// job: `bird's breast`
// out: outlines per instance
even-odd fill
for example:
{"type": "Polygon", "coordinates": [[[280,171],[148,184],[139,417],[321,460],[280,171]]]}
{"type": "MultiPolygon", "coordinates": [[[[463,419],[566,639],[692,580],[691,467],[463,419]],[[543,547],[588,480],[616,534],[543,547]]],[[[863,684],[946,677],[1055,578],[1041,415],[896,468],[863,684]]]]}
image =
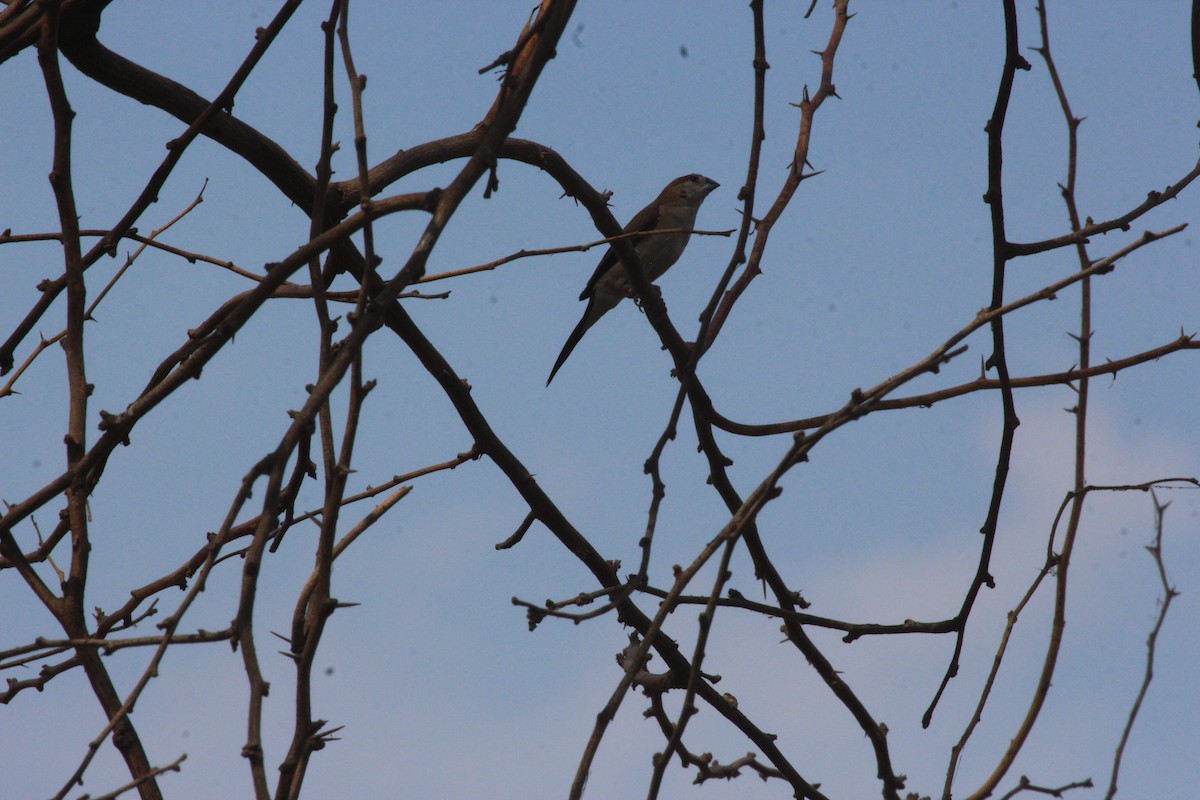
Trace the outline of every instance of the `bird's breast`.
{"type": "Polygon", "coordinates": [[[656,280],[679,259],[688,242],[689,234],[661,234],[647,237],[636,248],[643,267],[647,274],[647,278],[652,281],[656,280]]]}

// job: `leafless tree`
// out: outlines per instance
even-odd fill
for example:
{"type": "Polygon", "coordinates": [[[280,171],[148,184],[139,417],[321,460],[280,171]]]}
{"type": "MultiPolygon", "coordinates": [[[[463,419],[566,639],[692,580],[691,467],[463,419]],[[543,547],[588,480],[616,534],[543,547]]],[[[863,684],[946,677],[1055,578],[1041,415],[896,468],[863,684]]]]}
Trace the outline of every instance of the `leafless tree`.
{"type": "MultiPolygon", "coordinates": [[[[1187,190],[1200,172],[1200,163],[1108,220],[1093,221],[1076,194],[1080,117],[1055,66],[1046,12],[1003,0],[1005,56],[986,130],[987,202],[992,232],[991,297],[986,308],[945,312],[945,335],[907,368],[853,390],[842,406],[805,417],[750,425],[720,412],[728,386],[697,368],[752,291],[778,223],[812,182],[813,134],[837,94],[840,46],[855,31],[848,0],[808,12],[827,35],[812,76],[782,76],[800,99],[785,178],[777,190],[763,190],[764,128],[769,45],[763,0],[750,1],[746,29],[753,40],[753,122],[739,188],[740,223],[734,231],[698,231],[726,243],[728,259],[695,329],[682,329],[638,266],[631,273],[632,294],[674,363],[675,395],[653,411],[667,419],[644,464],[650,487],[637,569],[625,571],[531,474],[537,469],[497,432],[503,429],[411,310],[446,297],[423,289],[538,255],[610,245],[628,265],[638,257],[585,165],[569,162],[551,142],[515,138],[512,133],[571,28],[574,1],[544,0],[527,20],[514,19],[511,47],[479,72],[501,71],[495,100],[471,130],[415,144],[371,141],[392,155],[372,162],[348,0],[332,0],[323,31],[324,109],[320,155],[314,173],[234,110],[234,100],[301,4],[284,1],[225,85],[210,99],[101,45],[107,0],[8,0],[0,16],[0,63],[34,51],[54,121],[49,182],[60,220],[55,231],[4,230],[0,242],[10,254],[36,241],[61,243],[61,260],[37,287],[5,277],[0,418],[5,427],[30,424],[64,398],[21,393],[35,366],[44,370],[55,344],[65,353],[65,463],[34,489],[6,497],[0,524],[0,580],[14,599],[2,615],[50,612],[41,634],[0,642],[3,703],[52,703],[66,675],[81,674],[108,721],[75,760],[43,763],[61,798],[71,795],[109,742],[124,759],[130,782],[104,790],[153,800],[171,794],[163,773],[188,769],[184,753],[164,756],[130,711],[153,701],[146,692],[180,650],[233,646],[244,668],[245,726],[239,746],[255,798],[299,798],[307,773],[341,728],[319,717],[318,650],[349,603],[339,599],[355,577],[340,561],[421,482],[483,458],[499,471],[528,512],[496,548],[519,554],[531,529],[545,529],[592,580],[559,601],[514,600],[536,636],[570,621],[592,631],[627,631],[605,704],[573,711],[595,725],[579,747],[574,782],[550,791],[579,798],[619,708],[639,703],[662,734],[648,777],[648,797],[659,797],[668,765],[681,764],[697,782],[752,776],[798,798],[824,798],[821,774],[782,730],[769,731],[707,667],[715,621],[769,620],[867,741],[874,758],[864,766],[885,798],[1055,794],[1092,785],[1089,775],[1013,776],[1012,767],[1046,708],[1064,647],[1072,558],[1080,544],[1085,502],[1099,492],[1155,492],[1152,554],[1161,582],[1144,679],[1112,766],[1107,796],[1115,795],[1124,746],[1152,676],[1155,643],[1175,593],[1163,557],[1164,489],[1200,485],[1193,476],[1131,475],[1123,485],[1093,485],[1086,478],[1090,386],[1097,378],[1139,380],[1137,366],[1159,361],[1178,371],[1197,344],[1190,332],[1122,357],[1102,360],[1092,351],[1092,283],[1185,227],[1184,222],[1109,241],[1187,190]],[[779,565],[781,538],[759,514],[781,495],[784,477],[813,467],[809,457],[865,417],[920,407],[951,415],[953,399],[971,395],[994,399],[999,421],[990,496],[979,512],[981,533],[956,611],[944,618],[922,622],[895,608],[878,624],[824,614],[804,600],[797,575],[779,565]],[[98,607],[120,577],[120,553],[96,540],[88,502],[109,491],[105,470],[124,446],[135,448],[182,388],[207,379],[206,369],[279,298],[301,299],[310,310],[317,371],[272,449],[256,463],[223,463],[239,483],[211,530],[174,541],[176,559],[152,581],[118,586],[129,594],[118,607],[98,607]],[[1055,519],[1045,520],[1045,553],[1020,604],[1009,613],[973,714],[950,748],[943,788],[907,786],[879,712],[838,668],[845,645],[874,637],[900,637],[916,650],[934,642],[954,642],[924,716],[927,727],[959,673],[964,640],[977,621],[977,601],[994,583],[992,566],[1019,423],[1017,393],[1067,387],[1074,395],[1074,477],[1055,519]],[[257,269],[174,244],[168,229],[204,198],[149,235],[137,230],[183,157],[203,137],[227,151],[311,219],[308,241],[257,269]],[[115,412],[93,402],[93,322],[98,305],[148,249],[219,268],[242,285],[210,308],[187,307],[145,386],[115,412]],[[72,102],[63,74],[65,62],[85,79],[185,124],[130,207],[104,209],[114,221],[102,229],[80,229],[72,102]],[[471,437],[467,450],[377,483],[355,475],[355,456],[366,435],[361,418],[376,386],[363,362],[368,340],[400,342],[471,437]],[[591,217],[597,240],[562,248],[527,250],[453,273],[431,274],[428,264],[466,198],[496,196],[514,162],[541,170],[591,217]],[[1018,47],[1018,25],[1040,29],[1038,75],[1059,95],[1069,153],[1060,180],[1067,224],[1051,239],[1017,242],[1006,226],[1004,147],[1014,80],[1032,66],[1018,47]],[[984,716],[1012,634],[1031,600],[1049,595],[1037,612],[1050,627],[1042,666],[1018,726],[989,758],[987,776],[968,788],[958,775],[960,756],[984,716]],[[666,489],[662,460],[689,419],[709,486],[723,509],[687,560],[668,570],[653,561],[666,489]],[[1078,302],[1077,363],[1067,371],[1021,375],[1011,367],[1008,321],[1021,310],[1056,299],[1078,302]],[[263,660],[275,641],[259,618],[261,596],[290,591],[294,608],[283,651],[294,667],[294,706],[285,751],[269,748],[263,715],[271,686],[263,660]],[[973,333],[991,337],[978,378],[914,393],[909,385],[956,362],[973,333]],[[773,464],[751,484],[733,478],[726,441],[759,436],[778,443],[773,464]],[[1077,262],[1033,291],[1016,294],[1006,281],[1014,264],[1072,251],[1077,262]],[[335,121],[345,80],[354,127],[353,175],[334,181],[335,121]],[[744,750],[715,755],[690,722],[701,709],[713,712],[745,740],[744,750]],[[379,234],[402,217],[423,220],[398,268],[383,269],[379,234]],[[294,585],[272,584],[271,559],[311,545],[312,572],[294,585]],[[198,598],[213,585],[234,615],[227,626],[211,631],[194,619],[198,598]],[[446,162],[456,169],[444,187],[392,194],[398,182],[446,162]],[[731,584],[737,559],[747,559],[764,596],[757,601],[731,584]],[[123,268],[102,282],[99,267],[133,246],[123,268]],[[321,494],[315,507],[303,505],[310,486],[321,494]],[[316,526],[316,537],[299,536],[297,526],[316,526]]],[[[150,533],[129,507],[126,548],[150,533]]],[[[426,433],[451,454],[460,425],[426,433]]],[[[206,447],[201,437],[177,458],[188,460],[206,447]]],[[[9,185],[8,191],[32,195],[45,187],[9,185]]]]}

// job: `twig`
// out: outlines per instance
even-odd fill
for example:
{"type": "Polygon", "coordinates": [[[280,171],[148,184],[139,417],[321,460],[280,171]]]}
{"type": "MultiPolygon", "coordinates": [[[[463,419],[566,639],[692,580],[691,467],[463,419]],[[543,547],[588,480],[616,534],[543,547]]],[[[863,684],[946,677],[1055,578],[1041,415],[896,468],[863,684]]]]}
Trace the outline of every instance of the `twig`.
{"type": "Polygon", "coordinates": [[[1155,535],[1152,544],[1146,548],[1153,559],[1163,593],[1155,621],[1146,641],[1146,665],[1141,685],[1131,708],[1114,755],[1109,785],[1104,800],[1111,800],[1117,794],[1119,773],[1126,747],[1136,720],[1153,678],[1157,642],[1172,601],[1180,593],[1171,585],[1166,573],[1162,550],[1165,512],[1170,503],[1160,503],[1156,494],[1151,492],[1154,505],[1155,535]]]}

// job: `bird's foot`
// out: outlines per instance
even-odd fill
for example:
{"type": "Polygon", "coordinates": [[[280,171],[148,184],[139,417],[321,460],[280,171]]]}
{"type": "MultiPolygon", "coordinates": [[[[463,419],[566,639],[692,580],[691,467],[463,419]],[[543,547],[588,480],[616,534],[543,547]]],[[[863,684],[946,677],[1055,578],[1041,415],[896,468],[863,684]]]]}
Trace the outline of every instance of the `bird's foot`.
{"type": "MultiPolygon", "coordinates": [[[[662,293],[660,287],[654,284],[651,284],[651,288],[655,299],[662,303],[662,293]]],[[[629,295],[633,300],[636,306],[644,313],[643,301],[634,295],[630,288],[629,295]]],[[[663,304],[664,311],[666,309],[665,302],[663,304]]]]}

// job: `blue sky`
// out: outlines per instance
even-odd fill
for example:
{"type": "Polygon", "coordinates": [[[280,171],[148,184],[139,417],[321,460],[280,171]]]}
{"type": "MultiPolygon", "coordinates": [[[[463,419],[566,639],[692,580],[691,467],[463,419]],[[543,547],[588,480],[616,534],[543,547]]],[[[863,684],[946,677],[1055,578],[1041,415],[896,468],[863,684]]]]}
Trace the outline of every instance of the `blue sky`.
{"type": "MultiPolygon", "coordinates": [[[[805,183],[774,232],[761,275],[739,303],[699,371],[723,415],[759,423],[821,414],[926,355],[988,304],[991,276],[984,133],[1003,56],[999,3],[861,3],[839,51],[834,80],[841,98],[820,109],[809,157],[821,176],[805,183]]],[[[342,741],[318,754],[306,781],[309,795],[563,797],[594,718],[621,675],[612,661],[626,634],[611,618],[577,626],[547,622],[531,635],[509,598],[566,598],[595,584],[539,525],[516,550],[495,552],[528,510],[493,465],[480,461],[415,482],[413,493],[337,562],[334,595],[363,605],[334,615],[321,652],[316,714],[344,727],[342,741]]],[[[676,397],[668,357],[633,304],[623,304],[591,330],[548,390],[543,380],[583,307],[575,300],[600,255],[595,251],[528,260],[426,289],[452,291],[449,300],[409,302],[409,311],[463,377],[491,422],[564,512],[608,556],[635,565],[651,487],[641,470],[676,397]]],[[[999,397],[979,394],[929,408],[874,415],[840,431],[790,474],[760,523],[780,567],[820,614],[874,622],[951,617],[973,573],[999,436],[999,397]]],[[[751,16],[744,3],[582,3],[515,133],[561,152],[628,219],[673,177],[697,170],[721,182],[697,221],[704,229],[734,229],[751,125],[751,16]]],[[[114,458],[94,499],[93,605],[113,609],[137,586],[169,570],[219,526],[243,474],[277,442],[315,373],[315,330],[307,303],[276,300],[203,373],[146,420],[114,458]]],[[[951,653],[950,638],[839,641],[834,634],[813,634],[890,733],[894,765],[921,794],[939,795],[948,752],[969,716],[1005,620],[1041,563],[1048,529],[1071,480],[1073,394],[1056,387],[1019,392],[1016,453],[994,563],[997,588],[983,593],[968,632],[963,668],[927,732],[919,724],[951,653]]],[[[1079,205],[1096,220],[1116,216],[1188,172],[1199,154],[1186,2],[1098,4],[1051,0],[1052,45],[1080,127],[1079,205]]],[[[1150,498],[1136,493],[1091,497],[1074,566],[1065,652],[1045,714],[1002,789],[1024,774],[1046,786],[1107,776],[1113,748],[1138,683],[1159,589],[1145,546],[1153,533],[1150,498]]],[[[416,14],[397,4],[358,2],[350,17],[373,164],[401,148],[470,129],[491,104],[497,82],[475,72],[511,46],[530,3],[429,3],[416,14]]],[[[771,623],[729,610],[718,617],[707,668],[829,797],[877,796],[863,736],[771,623]]],[[[1155,679],[1122,769],[1122,797],[1173,797],[1199,781],[1196,623],[1200,501],[1194,491],[1167,490],[1166,566],[1180,591],[1162,635],[1155,679]]],[[[242,659],[220,647],[172,650],[134,715],[158,764],[188,753],[183,773],[162,779],[167,795],[210,799],[246,792],[242,659]]],[[[100,308],[88,332],[92,411],[124,409],[162,358],[244,281],[216,268],[147,252],[100,308]]],[[[1184,353],[1093,383],[1088,479],[1096,484],[1200,474],[1193,356],[1184,353]]],[[[308,219],[238,159],[203,139],[193,146],[139,226],[145,232],[176,215],[208,181],[204,203],[164,239],[257,270],[306,241],[308,219]]],[[[210,97],[225,83],[275,9],[269,4],[121,3],[106,10],[100,38],[111,48],[210,97]]],[[[354,488],[453,457],[472,443],[447,401],[394,337],[377,336],[366,349],[366,373],[380,382],[366,406],[354,488]]],[[[109,227],[138,193],[182,125],[64,70],[76,116],[76,188],[83,227],[109,227]]],[[[1121,358],[1195,330],[1199,303],[1191,230],[1136,253],[1094,284],[1094,359],[1121,358]]],[[[432,258],[431,273],[486,262],[516,251],[598,239],[590,220],[543,173],[503,163],[498,196],[467,200],[432,258]]],[[[1026,49],[1033,71],[1018,75],[1007,130],[1005,187],[1010,238],[1026,242],[1064,233],[1065,128],[1042,61],[1026,49]]],[[[78,674],[0,709],[5,796],[51,796],[103,722],[78,674]]],[[[320,3],[303,7],[238,97],[235,112],[312,168],[319,148],[320,3]]],[[[0,66],[3,136],[0,226],[19,234],[57,225],[48,183],[50,117],[32,50],[0,66]]],[[[758,209],[764,209],[786,177],[805,83],[814,87],[831,16],[826,2],[804,21],[805,3],[767,3],[767,126],[758,209]]],[[[21,395],[0,400],[0,497],[19,501],[62,469],[63,368],[56,349],[20,380],[21,395]]],[[[687,416],[667,454],[654,572],[660,586],[722,526],[725,511],[709,488],[687,416]]],[[[1025,613],[983,725],[965,754],[955,794],[972,791],[1020,723],[1045,649],[1050,594],[1044,592],[1025,613]]],[[[267,764],[282,759],[290,725],[289,663],[270,656],[266,630],[287,631],[294,594],[311,567],[311,531],[295,531],[265,572],[258,623],[269,677],[267,764]]],[[[1065,370],[1076,362],[1077,290],[1009,318],[1009,359],[1014,375],[1065,370]]],[[[605,741],[588,786],[591,798],[643,794],[660,737],[631,695],[605,741]]],[[[697,237],[661,285],[673,321],[687,340],[731,251],[728,239],[697,237]]],[[[62,262],[52,245],[0,247],[0,319],[7,334],[62,262]]],[[[0,576],[3,648],[56,631],[10,574],[0,576]]],[[[779,460],[791,440],[722,438],[743,495],[779,460]]],[[[1092,240],[1092,258],[1104,257],[1142,233],[1198,219],[1195,187],[1133,228],[1092,240]]],[[[229,624],[240,574],[234,562],[216,574],[185,626],[215,629],[229,624]]],[[[785,785],[752,779],[689,789],[693,773],[671,768],[664,796],[788,797],[785,785]]],[[[1075,269],[1067,251],[1014,262],[1007,296],[1017,298],[1075,269]]],[[[426,219],[392,216],[375,229],[385,275],[401,266],[426,219]]],[[[689,745],[728,762],[748,747],[707,710],[691,723],[689,745]]],[[[975,335],[965,356],[909,387],[924,392],[976,378],[991,342],[975,335]]],[[[354,173],[349,95],[341,81],[338,178],[354,173]]],[[[115,754],[106,746],[83,789],[97,795],[123,782],[115,754]]],[[[408,177],[389,194],[445,185],[459,167],[451,163],[408,177]]],[[[1020,2],[1022,48],[1038,43],[1033,2],[1020,2]]],[[[745,556],[734,560],[734,588],[761,597],[745,556]]],[[[685,609],[668,632],[688,646],[696,619],[685,609]]],[[[146,654],[116,658],[128,689],[146,654]]],[[[124,259],[89,272],[94,294],[124,259]]],[[[63,321],[61,305],[38,330],[49,337],[63,321]]],[[[299,506],[320,505],[315,483],[299,506]]]]}

